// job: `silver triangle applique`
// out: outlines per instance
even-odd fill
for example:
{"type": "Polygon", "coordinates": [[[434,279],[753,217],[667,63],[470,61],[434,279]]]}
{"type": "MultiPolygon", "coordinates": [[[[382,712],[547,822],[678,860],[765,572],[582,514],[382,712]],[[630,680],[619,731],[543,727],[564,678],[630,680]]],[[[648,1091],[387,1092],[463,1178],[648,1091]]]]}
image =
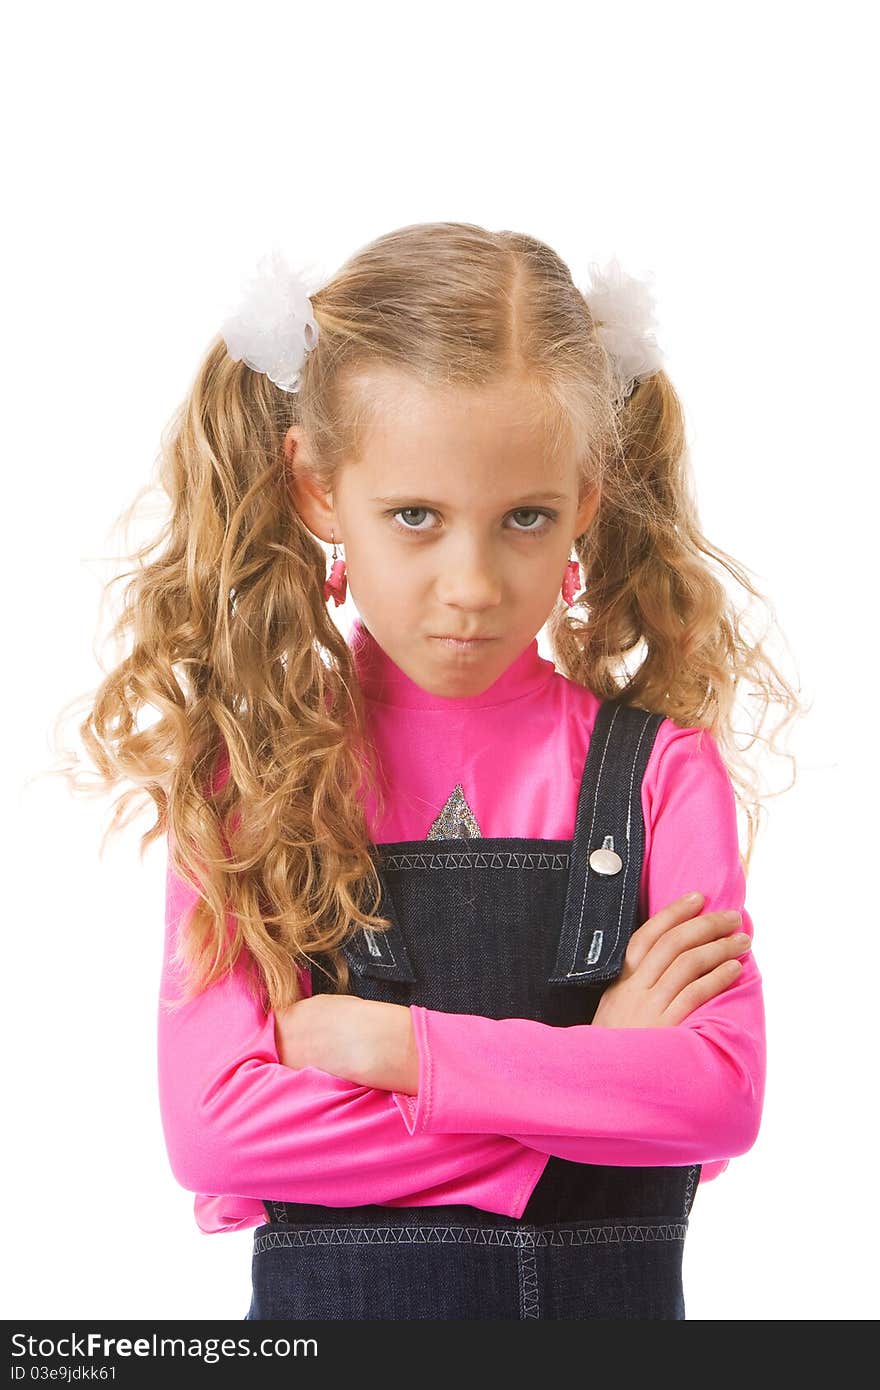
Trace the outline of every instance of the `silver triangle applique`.
{"type": "Polygon", "coordinates": [[[429,829],[426,839],[482,838],[482,832],[459,783],[449,797],[444,807],[429,829]]]}

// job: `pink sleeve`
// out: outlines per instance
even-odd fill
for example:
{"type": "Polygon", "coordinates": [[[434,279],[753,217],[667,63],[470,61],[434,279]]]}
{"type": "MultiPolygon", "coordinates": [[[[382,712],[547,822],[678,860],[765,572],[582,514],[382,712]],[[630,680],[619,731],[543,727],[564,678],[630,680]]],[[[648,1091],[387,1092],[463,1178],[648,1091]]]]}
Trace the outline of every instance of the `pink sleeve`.
{"type": "MultiPolygon", "coordinates": [[[[765,1079],[765,1035],[761,977],[750,949],[735,983],[695,1010],[678,1026],[658,1028],[557,1027],[522,1018],[490,1019],[411,1006],[420,1066],[418,1094],[392,1093],[411,1135],[474,1131],[511,1135],[542,1152],[586,1163],[628,1166],[712,1163],[711,1177],[754,1144],[761,1120],[765,1079]]],[[[744,907],[745,880],[740,862],[733,788],[711,731],[684,729],[668,719],[660,727],[643,782],[642,799],[646,831],[641,900],[643,920],[690,889],[706,895],[701,912],[726,909],[742,910],[742,929],[753,936],[752,920],[744,907]]]]}
{"type": "Polygon", "coordinates": [[[166,925],[158,1023],[158,1075],[161,1118],[172,1172],[181,1186],[197,1193],[196,1216],[203,1230],[232,1229],[267,1219],[257,1199],[289,1200],[332,1205],[469,1203],[506,1214],[518,1215],[547,1159],[510,1138],[474,1133],[411,1138],[389,1091],[360,1086],[315,1068],[292,1069],[279,1062],[274,1037],[274,1014],[257,1007],[245,984],[241,959],[233,971],[173,1014],[162,1003],[179,995],[179,975],[171,958],[180,924],[198,895],[173,871],[169,857],[167,872],[166,925]]]}

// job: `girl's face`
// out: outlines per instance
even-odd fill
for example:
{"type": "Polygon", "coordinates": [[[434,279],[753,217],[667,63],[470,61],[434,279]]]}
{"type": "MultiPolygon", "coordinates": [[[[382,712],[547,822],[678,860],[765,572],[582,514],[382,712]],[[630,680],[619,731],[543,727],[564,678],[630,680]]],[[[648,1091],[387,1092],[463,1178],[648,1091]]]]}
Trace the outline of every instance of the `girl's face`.
{"type": "Polygon", "coordinates": [[[296,467],[294,449],[299,440],[298,426],[290,430],[284,447],[294,466],[294,489],[298,511],[315,536],[343,543],[349,590],[363,622],[387,654],[414,682],[431,693],[452,697],[483,693],[541,630],[558,595],[574,538],[587,528],[599,503],[596,489],[578,504],[578,479],[574,458],[551,464],[526,390],[512,378],[476,392],[430,390],[399,374],[383,370],[362,380],[378,406],[361,458],[341,468],[333,494],[321,494],[296,467]],[[462,650],[441,641],[444,636],[487,639],[462,650]]]}

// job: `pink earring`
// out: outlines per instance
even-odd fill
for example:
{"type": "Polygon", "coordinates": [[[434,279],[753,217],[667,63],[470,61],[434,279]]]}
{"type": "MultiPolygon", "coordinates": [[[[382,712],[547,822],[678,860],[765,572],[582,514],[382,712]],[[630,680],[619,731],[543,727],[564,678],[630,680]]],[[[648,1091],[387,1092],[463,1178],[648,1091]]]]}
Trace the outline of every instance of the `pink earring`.
{"type": "Polygon", "coordinates": [[[334,534],[331,528],[331,539],[333,546],[333,560],[330,573],[323,587],[323,596],[325,600],[333,597],[337,607],[345,602],[347,587],[346,562],[344,558],[337,558],[337,552],[334,534]]]}
{"type": "Polygon", "coordinates": [[[577,558],[568,561],[561,588],[561,593],[566,604],[571,606],[582,589],[581,570],[577,558]]]}

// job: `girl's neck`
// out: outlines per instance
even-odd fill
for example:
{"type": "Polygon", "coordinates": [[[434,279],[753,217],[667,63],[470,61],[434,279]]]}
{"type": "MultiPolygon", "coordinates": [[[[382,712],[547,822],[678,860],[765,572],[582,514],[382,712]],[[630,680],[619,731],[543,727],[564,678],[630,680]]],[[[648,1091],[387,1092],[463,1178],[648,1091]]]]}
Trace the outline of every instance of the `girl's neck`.
{"type": "Polygon", "coordinates": [[[433,694],[418,685],[395,663],[366,627],[360,617],[356,617],[348,639],[363,693],[367,700],[384,704],[413,709],[456,712],[495,706],[517,700],[541,690],[555,674],[555,665],[539,655],[537,637],[521,652],[492,684],[480,694],[456,697],[433,694]]]}

